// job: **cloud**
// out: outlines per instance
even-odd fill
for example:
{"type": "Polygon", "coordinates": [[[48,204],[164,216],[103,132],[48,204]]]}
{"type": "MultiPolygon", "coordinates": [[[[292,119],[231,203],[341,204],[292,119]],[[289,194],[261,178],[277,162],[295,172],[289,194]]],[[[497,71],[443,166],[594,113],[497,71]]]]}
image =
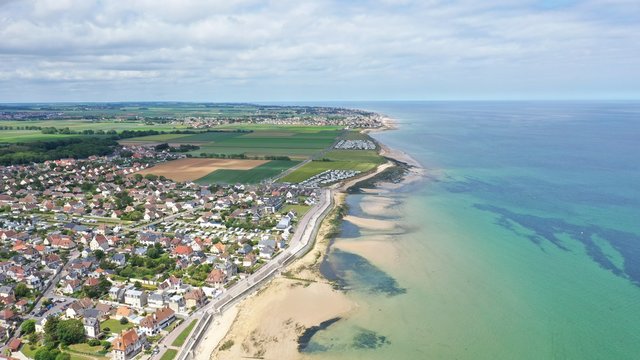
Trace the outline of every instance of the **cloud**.
{"type": "Polygon", "coordinates": [[[567,1],[419,1],[402,0],[358,1],[226,1],[182,0],[158,1],[32,0],[28,1],[0,1],[0,77],[0,101],[59,100],[118,100],[161,99],[225,101],[234,100],[331,99],[338,93],[349,98],[434,98],[458,94],[470,97],[500,96],[514,92],[535,97],[552,89],[571,94],[588,90],[595,94],[615,91],[639,94],[640,69],[633,63],[640,55],[640,12],[634,1],[617,0],[608,3],[567,1]]]}

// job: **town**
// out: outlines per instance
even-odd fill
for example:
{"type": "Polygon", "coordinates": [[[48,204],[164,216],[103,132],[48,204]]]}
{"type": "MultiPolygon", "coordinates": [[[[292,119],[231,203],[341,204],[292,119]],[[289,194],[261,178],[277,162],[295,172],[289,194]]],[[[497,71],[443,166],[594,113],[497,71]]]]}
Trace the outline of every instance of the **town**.
{"type": "Polygon", "coordinates": [[[0,335],[3,353],[12,359],[75,360],[183,359],[214,315],[276,276],[286,263],[308,251],[319,225],[332,204],[332,186],[374,170],[387,160],[377,153],[377,143],[362,130],[383,128],[383,115],[360,110],[296,106],[288,107],[241,104],[68,104],[0,106],[0,167],[0,335]]]}
{"type": "Polygon", "coordinates": [[[0,267],[2,271],[0,278],[0,333],[11,350],[48,360],[60,351],[49,346],[57,341],[65,345],[68,353],[110,355],[115,359],[129,359],[142,352],[153,354],[159,340],[190,314],[224,293],[226,289],[256,271],[286,247],[299,218],[318,201],[317,188],[290,184],[232,185],[200,185],[190,182],[179,183],[150,174],[144,176],[135,173],[155,163],[181,156],[173,153],[156,151],[153,147],[134,146],[125,148],[127,156],[92,157],[86,160],[64,159],[35,164],[0,167],[0,267]],[[56,335],[64,329],[73,335],[62,337],[56,335]]]}

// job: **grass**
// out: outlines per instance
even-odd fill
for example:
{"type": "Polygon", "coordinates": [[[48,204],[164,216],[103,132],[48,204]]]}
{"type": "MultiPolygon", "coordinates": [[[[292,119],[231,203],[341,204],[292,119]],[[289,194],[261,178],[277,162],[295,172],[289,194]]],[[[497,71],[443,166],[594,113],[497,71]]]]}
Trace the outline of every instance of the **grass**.
{"type": "Polygon", "coordinates": [[[167,349],[160,359],[161,360],[173,360],[177,355],[178,351],[174,349],[167,349]]]}
{"type": "Polygon", "coordinates": [[[108,328],[109,328],[112,333],[116,333],[117,334],[121,333],[122,330],[127,330],[135,326],[130,322],[126,324],[120,324],[120,320],[111,319],[110,319],[103,321],[101,324],[101,329],[108,328]]]}
{"type": "Polygon", "coordinates": [[[327,170],[355,170],[365,172],[372,170],[380,163],[376,162],[341,161],[311,161],[279,180],[283,182],[297,183],[305,180],[315,175],[323,172],[327,170]]]}
{"type": "Polygon", "coordinates": [[[178,347],[182,346],[185,342],[187,338],[195,326],[197,322],[197,320],[193,320],[176,338],[173,342],[172,346],[178,347]]]}
{"type": "Polygon", "coordinates": [[[200,184],[223,183],[229,184],[240,183],[246,184],[257,183],[263,180],[278,176],[284,171],[294,166],[298,163],[297,161],[279,160],[273,160],[249,170],[241,170],[219,169],[195,181],[200,184]]]}
{"type": "Polygon", "coordinates": [[[23,345],[20,351],[26,356],[33,359],[36,351],[38,350],[38,345],[37,347],[36,345],[34,350],[31,350],[30,345],[32,344],[23,344],[23,345]]]}
{"type": "Polygon", "coordinates": [[[363,162],[368,163],[381,164],[385,162],[385,159],[381,156],[374,150],[333,150],[326,152],[323,156],[324,159],[329,159],[335,161],[340,161],[363,162]]]}
{"type": "Polygon", "coordinates": [[[61,139],[65,138],[82,136],[84,135],[68,134],[44,134],[39,130],[2,130],[0,133],[0,143],[10,143],[27,142],[49,140],[61,139]]]}
{"type": "Polygon", "coordinates": [[[294,211],[298,219],[302,218],[309,210],[311,207],[307,205],[299,205],[301,204],[296,205],[290,204],[286,204],[288,205],[284,205],[282,209],[282,213],[286,213],[290,211],[294,211]]]}
{"type": "Polygon", "coordinates": [[[79,343],[81,344],[76,344],[68,346],[70,350],[72,350],[85,353],[94,353],[98,356],[103,356],[97,352],[103,349],[101,345],[94,346],[91,346],[87,343],[79,343]]]}

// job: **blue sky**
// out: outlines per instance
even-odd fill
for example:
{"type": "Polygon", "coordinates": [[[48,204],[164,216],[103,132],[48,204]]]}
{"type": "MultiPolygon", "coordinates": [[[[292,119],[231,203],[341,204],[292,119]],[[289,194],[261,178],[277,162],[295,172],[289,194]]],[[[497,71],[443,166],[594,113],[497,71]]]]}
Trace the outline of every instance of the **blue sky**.
{"type": "Polygon", "coordinates": [[[112,0],[0,0],[0,102],[165,100],[198,101],[375,100],[512,99],[640,99],[640,0],[579,1],[571,0],[506,1],[453,0],[303,1],[112,0]]]}

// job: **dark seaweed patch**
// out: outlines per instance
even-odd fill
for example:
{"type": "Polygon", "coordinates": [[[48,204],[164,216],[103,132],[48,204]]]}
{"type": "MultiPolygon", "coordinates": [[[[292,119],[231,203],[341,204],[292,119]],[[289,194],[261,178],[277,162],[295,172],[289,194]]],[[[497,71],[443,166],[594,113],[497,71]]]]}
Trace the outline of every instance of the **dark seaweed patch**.
{"type": "Polygon", "coordinates": [[[307,328],[298,338],[298,352],[315,352],[326,351],[327,348],[325,346],[315,343],[311,343],[312,337],[319,331],[324,330],[341,319],[340,317],[336,317],[322,322],[318,325],[307,328]]]}
{"type": "Polygon", "coordinates": [[[334,249],[327,257],[320,266],[320,270],[327,279],[334,282],[339,287],[344,289],[353,288],[361,289],[368,292],[376,294],[384,294],[388,296],[393,296],[406,293],[406,289],[400,287],[396,280],[378,268],[363,257],[352,253],[334,249]]]}
{"type": "Polygon", "coordinates": [[[378,335],[373,331],[365,329],[360,329],[358,333],[354,336],[352,344],[353,347],[359,349],[376,349],[391,343],[385,336],[378,335]]]}
{"type": "Polygon", "coordinates": [[[560,219],[539,217],[533,215],[516,213],[503,208],[484,204],[477,204],[473,206],[484,211],[489,211],[500,215],[497,224],[517,233],[511,224],[517,224],[532,231],[532,235],[525,236],[532,242],[539,245],[545,240],[564,250],[569,251],[558,237],[559,234],[565,234],[582,243],[591,259],[604,268],[616,275],[628,279],[636,285],[640,287],[640,236],[632,233],[602,227],[595,225],[575,225],[560,219]],[[622,268],[613,263],[594,240],[598,237],[606,241],[621,254],[624,260],[624,264],[622,268]]]}

